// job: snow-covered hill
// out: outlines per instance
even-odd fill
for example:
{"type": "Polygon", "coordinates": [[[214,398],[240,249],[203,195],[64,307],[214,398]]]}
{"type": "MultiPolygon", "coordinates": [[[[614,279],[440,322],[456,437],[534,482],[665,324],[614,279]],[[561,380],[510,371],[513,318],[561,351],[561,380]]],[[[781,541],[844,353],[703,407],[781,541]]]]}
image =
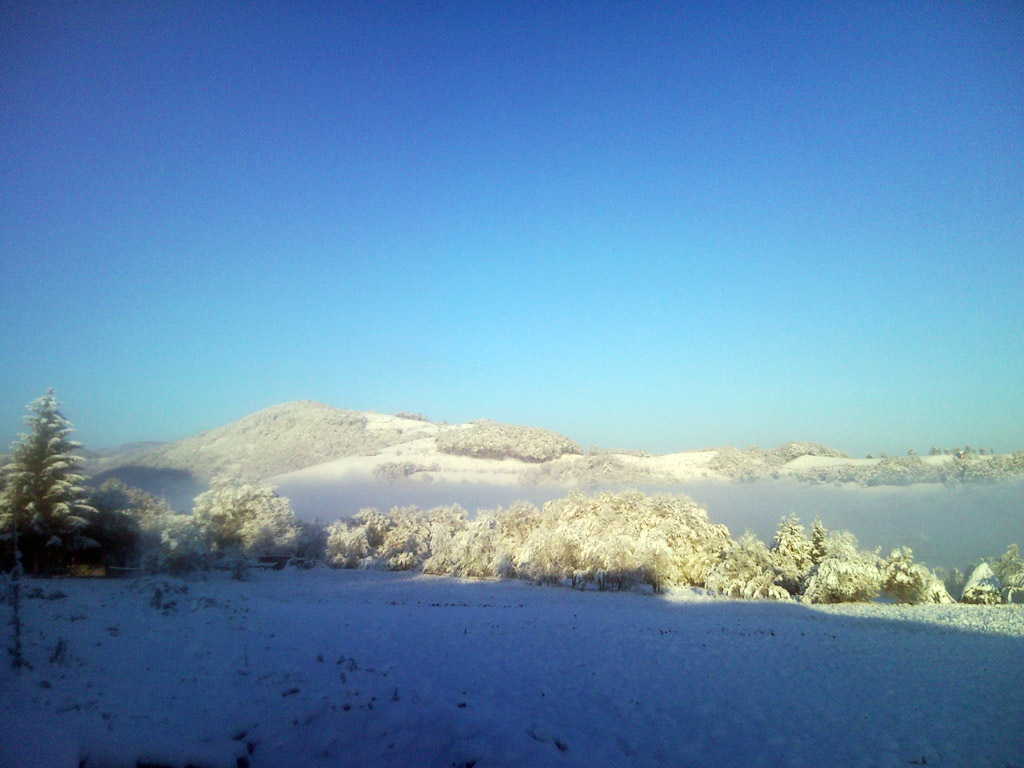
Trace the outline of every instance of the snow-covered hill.
{"type": "Polygon", "coordinates": [[[297,401],[270,407],[222,427],[145,451],[128,454],[120,453],[90,462],[89,469],[95,473],[109,472],[119,467],[130,466],[185,471],[197,478],[208,480],[220,475],[232,475],[255,479],[261,479],[347,456],[372,454],[380,449],[437,433],[437,426],[414,418],[361,413],[343,410],[312,401],[297,401]]]}
{"type": "Polygon", "coordinates": [[[97,768],[103,766],[324,767],[577,766],[824,766],[1020,768],[1024,763],[1024,666],[1024,606],[821,606],[717,600],[690,590],[663,597],[531,586],[521,582],[464,581],[383,571],[262,572],[252,581],[170,579],[30,581],[23,614],[30,671],[0,670],[5,715],[0,720],[0,764],[8,768],[97,768]]]}
{"type": "Polygon", "coordinates": [[[704,480],[741,481],[789,478],[812,483],[851,483],[865,486],[990,480],[1024,475],[1024,451],[1010,456],[944,456],[855,459],[834,448],[810,442],[789,442],[768,450],[729,447],[655,455],[639,451],[585,451],[567,436],[539,428],[505,424],[484,420],[452,425],[431,422],[417,415],[346,411],[317,402],[299,401],[270,407],[227,425],[174,443],[89,455],[86,470],[100,479],[112,476],[168,496],[167,487],[177,484],[192,493],[197,486],[221,475],[286,484],[354,482],[422,489],[426,483],[490,486],[555,487],[670,486],[704,480]]]}

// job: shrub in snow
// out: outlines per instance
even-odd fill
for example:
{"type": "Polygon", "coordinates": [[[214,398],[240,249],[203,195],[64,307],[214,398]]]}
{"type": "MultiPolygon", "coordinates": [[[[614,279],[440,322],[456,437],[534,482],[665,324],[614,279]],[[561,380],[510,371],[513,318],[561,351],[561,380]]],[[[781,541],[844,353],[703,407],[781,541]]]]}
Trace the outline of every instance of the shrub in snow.
{"type": "Polygon", "coordinates": [[[883,567],[882,590],[901,603],[951,603],[955,602],[936,575],[920,564],[914,562],[912,552],[909,548],[903,547],[892,550],[883,567]]]}
{"type": "Polygon", "coordinates": [[[637,582],[649,583],[656,591],[669,584],[703,585],[710,570],[729,541],[727,528],[709,524],[705,511],[685,496],[647,496],[634,490],[620,493],[605,492],[592,497],[576,491],[565,498],[545,504],[538,523],[524,543],[522,557],[523,569],[530,578],[548,582],[566,579],[578,587],[594,582],[600,587],[625,587],[637,582]]]}
{"type": "Polygon", "coordinates": [[[210,565],[211,553],[206,532],[191,515],[172,513],[163,518],[159,546],[155,551],[149,552],[144,564],[148,566],[150,570],[174,574],[208,569],[210,565]]]}
{"type": "Polygon", "coordinates": [[[497,561],[497,574],[506,577],[522,577],[525,561],[526,544],[530,536],[539,524],[542,512],[534,505],[525,501],[516,501],[507,509],[497,508],[496,515],[499,531],[497,561]]]}
{"type": "Polygon", "coordinates": [[[373,508],[367,508],[348,519],[342,519],[335,521],[328,526],[326,533],[325,558],[328,564],[334,567],[349,568],[372,567],[384,543],[385,536],[394,523],[389,516],[373,508]]]}
{"type": "Polygon", "coordinates": [[[1003,586],[989,564],[984,562],[975,568],[968,580],[961,597],[961,602],[972,604],[998,604],[1002,602],[1001,592],[1003,586]]]}
{"type": "Polygon", "coordinates": [[[583,454],[581,446],[568,438],[554,432],[538,428],[516,426],[485,420],[473,422],[469,427],[454,428],[443,431],[435,438],[437,449],[441,452],[456,455],[495,459],[514,458],[528,462],[543,462],[552,460],[566,454],[583,454]]]}
{"type": "Polygon", "coordinates": [[[245,557],[274,556],[289,556],[295,554],[300,533],[289,500],[278,495],[272,486],[237,485],[219,480],[212,489],[196,497],[193,517],[206,533],[213,551],[223,553],[238,552],[245,557]]]}
{"type": "Polygon", "coordinates": [[[369,556],[371,551],[368,541],[365,527],[353,525],[350,520],[339,519],[327,526],[326,534],[325,560],[329,566],[340,568],[357,568],[364,564],[369,556]]]}
{"type": "Polygon", "coordinates": [[[324,560],[326,544],[326,531],[324,526],[317,521],[309,521],[297,520],[298,534],[295,544],[295,552],[296,564],[309,567],[324,560]]]}
{"type": "Polygon", "coordinates": [[[467,513],[458,505],[439,507],[426,511],[414,506],[395,508],[385,515],[374,509],[363,510],[348,521],[340,520],[331,524],[326,531],[326,561],[335,567],[378,567],[390,570],[409,570],[421,567],[428,563],[427,570],[437,573],[454,573],[453,551],[455,538],[466,526],[467,513]]]}
{"type": "Polygon", "coordinates": [[[705,584],[708,589],[725,596],[750,600],[757,599],[787,599],[791,594],[784,588],[776,583],[778,576],[771,553],[765,544],[758,539],[748,530],[738,541],[731,544],[722,554],[721,560],[712,567],[705,584]]]}
{"type": "Polygon", "coordinates": [[[467,527],[467,512],[459,504],[448,506],[442,506],[431,509],[427,514],[428,537],[427,541],[428,555],[422,562],[426,573],[456,573],[459,565],[457,560],[456,542],[464,533],[467,527]]]}
{"type": "Polygon", "coordinates": [[[75,551],[96,546],[96,542],[84,535],[89,515],[96,513],[88,503],[87,493],[83,485],[86,478],[75,470],[82,460],[72,452],[81,446],[68,438],[74,428],[60,411],[54,391],[50,390],[27,407],[30,413],[25,419],[28,429],[12,447],[11,461],[3,467],[3,493],[0,499],[0,524],[7,555],[12,561],[14,520],[17,516],[18,549],[32,571],[48,570],[64,565],[75,551]]]}
{"type": "Polygon", "coordinates": [[[771,550],[772,563],[777,575],[775,581],[790,594],[797,595],[801,593],[807,578],[813,565],[812,556],[812,541],[805,533],[804,528],[794,515],[782,520],[775,534],[771,550]]]}
{"type": "Polygon", "coordinates": [[[479,512],[476,518],[447,541],[443,552],[433,554],[424,566],[424,571],[432,573],[446,573],[464,577],[488,577],[500,575],[501,560],[500,547],[500,527],[496,511],[484,510],[479,512]]]}
{"type": "Polygon", "coordinates": [[[856,539],[849,532],[830,532],[821,543],[822,552],[820,561],[813,567],[809,575],[803,597],[806,602],[819,603],[862,602],[873,600],[880,593],[882,577],[878,556],[874,553],[858,551],[856,539]]]}
{"type": "Polygon", "coordinates": [[[1016,544],[1012,544],[1000,559],[993,564],[994,573],[1003,585],[1003,601],[1009,603],[1024,602],[1024,561],[1021,557],[1016,544]]]}
{"type": "Polygon", "coordinates": [[[160,545],[162,531],[170,517],[175,515],[165,501],[115,479],[109,479],[92,492],[91,503],[98,513],[91,517],[87,531],[100,545],[113,562],[128,566],[140,566],[154,568],[160,545]]]}

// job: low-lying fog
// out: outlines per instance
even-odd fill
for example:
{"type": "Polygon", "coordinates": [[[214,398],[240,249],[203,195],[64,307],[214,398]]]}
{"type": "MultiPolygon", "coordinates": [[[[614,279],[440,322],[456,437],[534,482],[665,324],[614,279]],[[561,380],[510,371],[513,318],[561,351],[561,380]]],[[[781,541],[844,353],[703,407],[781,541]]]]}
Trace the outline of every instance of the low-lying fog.
{"type": "MultiPolygon", "coordinates": [[[[1024,481],[952,486],[922,484],[913,486],[861,488],[811,485],[784,481],[764,481],[743,484],[704,481],[666,488],[640,488],[649,493],[660,491],[685,493],[707,509],[710,521],[725,524],[734,537],[748,527],[769,544],[781,516],[796,514],[807,527],[818,516],[827,528],[849,529],[865,548],[881,547],[884,554],[897,545],[911,546],[917,559],[931,566],[963,567],[983,557],[1002,553],[1011,542],[1024,546],[1024,481]]],[[[337,481],[330,484],[281,482],[278,492],[290,498],[298,517],[326,522],[350,515],[368,506],[387,511],[393,506],[414,505],[425,508],[456,502],[474,514],[477,509],[505,506],[520,498],[538,505],[569,493],[569,488],[553,486],[508,486],[409,482],[387,486],[374,483],[337,481]]]]}

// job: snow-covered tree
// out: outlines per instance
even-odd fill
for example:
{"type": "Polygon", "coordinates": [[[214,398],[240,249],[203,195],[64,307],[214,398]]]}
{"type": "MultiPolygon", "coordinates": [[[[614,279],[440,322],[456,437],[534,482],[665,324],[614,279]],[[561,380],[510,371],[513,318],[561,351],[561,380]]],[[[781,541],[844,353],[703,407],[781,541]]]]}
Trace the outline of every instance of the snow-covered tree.
{"type": "Polygon", "coordinates": [[[294,556],[300,533],[289,500],[278,495],[272,485],[237,485],[221,480],[210,490],[197,496],[192,516],[209,538],[211,549],[216,552],[237,552],[248,558],[267,555],[294,556]]]}
{"type": "Polygon", "coordinates": [[[811,561],[812,567],[817,565],[827,556],[826,545],[827,532],[821,520],[816,518],[812,523],[811,546],[811,561]]]}
{"type": "Polygon", "coordinates": [[[992,563],[993,572],[1005,586],[1013,586],[1017,588],[1024,588],[1024,560],[1021,556],[1017,544],[1011,544],[1003,555],[997,560],[992,563]]]}
{"type": "Polygon", "coordinates": [[[501,555],[500,557],[501,531],[497,513],[491,510],[483,510],[478,513],[476,518],[454,534],[443,549],[434,553],[424,566],[424,571],[432,573],[447,573],[465,577],[491,577],[500,575],[501,555]]]}
{"type": "Polygon", "coordinates": [[[908,547],[893,549],[883,566],[882,583],[882,590],[901,603],[951,603],[955,602],[936,575],[920,564],[914,562],[912,552],[908,547]]]}
{"type": "Polygon", "coordinates": [[[212,555],[208,534],[192,515],[172,513],[161,519],[160,541],[156,550],[148,550],[144,562],[150,570],[175,574],[209,569],[212,555]]]}
{"type": "Polygon", "coordinates": [[[352,518],[335,520],[326,528],[326,547],[325,558],[328,565],[338,568],[354,568],[365,567],[372,564],[372,556],[383,539],[383,532],[376,535],[371,545],[371,538],[377,530],[365,522],[368,517],[385,517],[375,509],[365,509],[352,518]]]}
{"type": "Polygon", "coordinates": [[[859,551],[856,538],[847,531],[829,532],[821,542],[821,559],[811,570],[803,596],[804,601],[814,603],[864,602],[874,599],[880,593],[882,577],[879,558],[875,553],[859,551]]]}
{"type": "Polygon", "coordinates": [[[428,556],[422,561],[425,572],[438,573],[455,573],[459,571],[457,558],[456,543],[458,539],[466,530],[468,517],[466,510],[457,504],[447,506],[441,506],[431,509],[427,514],[427,528],[428,532],[427,547],[428,556]]]}
{"type": "Polygon", "coordinates": [[[705,586],[716,593],[731,597],[751,600],[756,599],[788,599],[791,593],[777,583],[779,577],[772,554],[764,543],[748,530],[740,539],[727,548],[722,554],[721,560],[712,568],[707,578],[705,586]]]}
{"type": "Polygon", "coordinates": [[[771,550],[772,559],[777,575],[777,583],[792,595],[800,594],[813,565],[812,556],[812,540],[805,534],[804,529],[795,516],[789,516],[781,521],[775,535],[771,550]]]}
{"type": "Polygon", "coordinates": [[[12,447],[12,459],[3,469],[5,478],[3,496],[0,500],[0,525],[8,547],[13,539],[14,522],[17,518],[19,548],[24,561],[33,571],[48,570],[66,563],[75,551],[97,545],[83,533],[93,509],[88,503],[88,496],[83,484],[86,478],[75,471],[82,460],[72,452],[81,446],[68,438],[74,428],[60,411],[54,390],[30,403],[25,420],[29,430],[12,447]]]}
{"type": "Polygon", "coordinates": [[[541,513],[534,504],[524,501],[516,501],[506,509],[499,507],[496,511],[499,533],[497,568],[498,575],[505,577],[522,577],[525,560],[525,546],[532,532],[540,522],[541,513]]]}
{"type": "Polygon", "coordinates": [[[961,597],[961,602],[971,604],[998,604],[1002,602],[1002,585],[989,563],[983,562],[972,571],[961,597]]]}
{"type": "Polygon", "coordinates": [[[538,522],[523,545],[522,563],[528,577],[547,582],[567,579],[576,587],[595,582],[601,587],[623,587],[642,581],[657,589],[670,584],[703,585],[710,570],[729,541],[727,528],[708,523],[706,512],[686,497],[677,495],[647,496],[636,491],[604,492],[591,497],[576,491],[567,497],[545,504],[538,522]]]}

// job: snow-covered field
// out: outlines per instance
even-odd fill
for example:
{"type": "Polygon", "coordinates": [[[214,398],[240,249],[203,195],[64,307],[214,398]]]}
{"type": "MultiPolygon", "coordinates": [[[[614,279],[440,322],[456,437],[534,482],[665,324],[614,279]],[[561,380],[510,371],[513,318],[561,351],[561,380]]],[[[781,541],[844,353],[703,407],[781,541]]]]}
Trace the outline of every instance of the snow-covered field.
{"type": "Polygon", "coordinates": [[[23,614],[30,671],[1,673],[0,766],[97,767],[149,764],[173,766],[738,766],[1024,766],[1024,607],[860,605],[830,608],[711,599],[690,590],[667,596],[572,591],[517,582],[470,581],[382,571],[257,572],[249,582],[151,577],[129,580],[27,580],[23,614]]]}

